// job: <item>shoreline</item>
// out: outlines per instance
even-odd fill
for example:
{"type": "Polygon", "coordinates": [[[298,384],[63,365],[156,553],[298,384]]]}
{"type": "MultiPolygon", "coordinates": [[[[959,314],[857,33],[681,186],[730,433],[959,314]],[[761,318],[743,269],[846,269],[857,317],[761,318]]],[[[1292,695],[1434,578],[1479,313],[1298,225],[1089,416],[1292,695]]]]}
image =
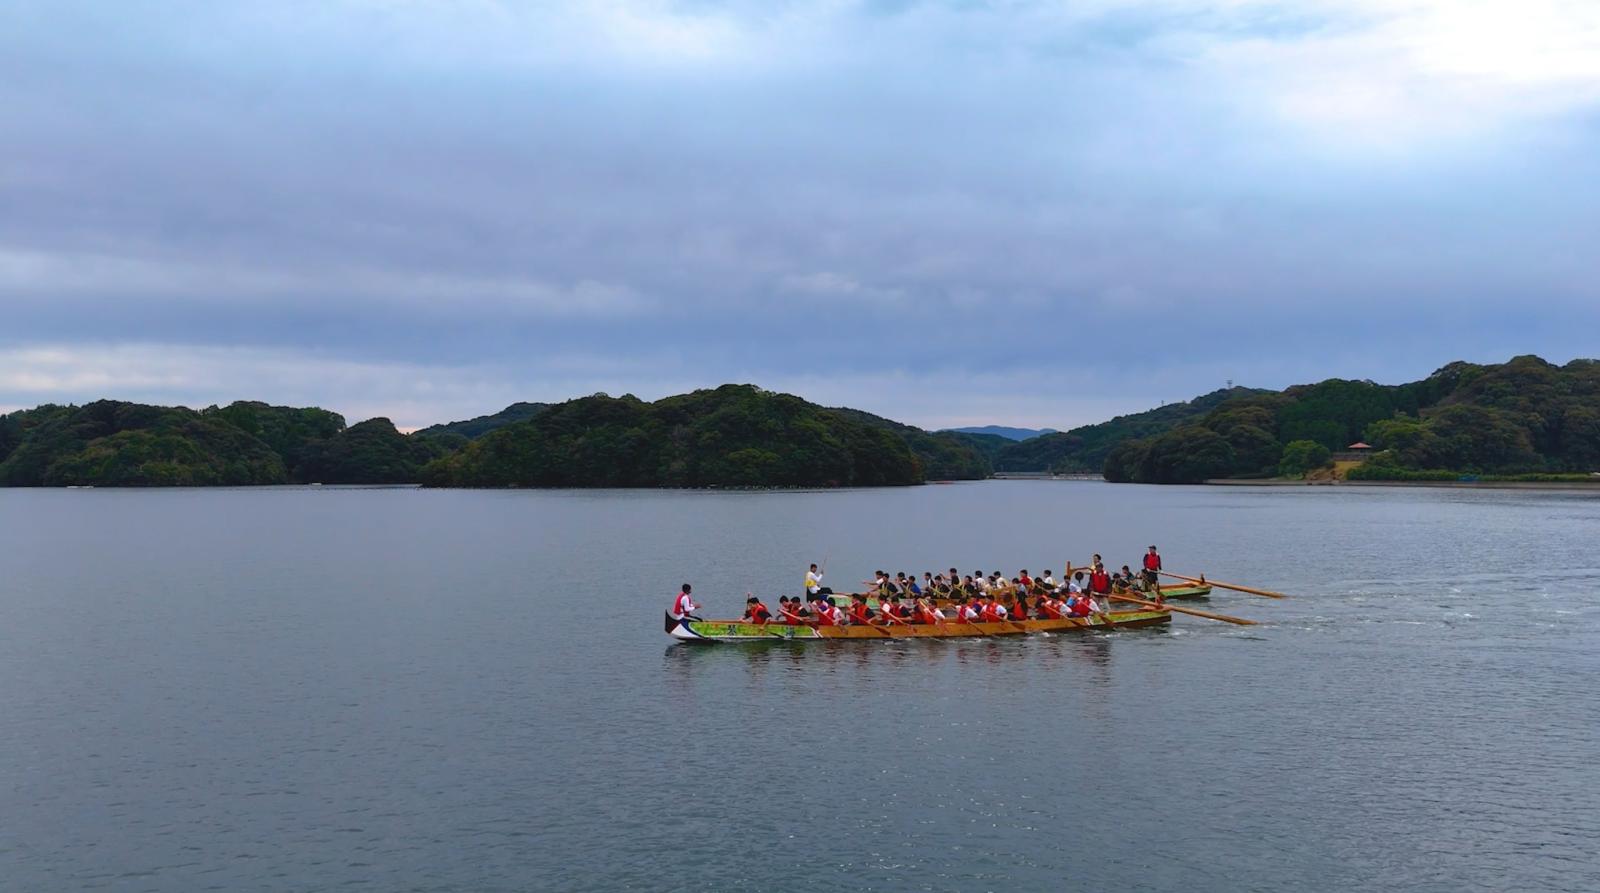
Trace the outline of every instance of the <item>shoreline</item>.
{"type": "Polygon", "coordinates": [[[1256,487],[1410,487],[1476,489],[1600,491],[1600,480],[1595,483],[1539,481],[1367,481],[1244,479],[1209,479],[1201,482],[1206,485],[1256,487]]]}

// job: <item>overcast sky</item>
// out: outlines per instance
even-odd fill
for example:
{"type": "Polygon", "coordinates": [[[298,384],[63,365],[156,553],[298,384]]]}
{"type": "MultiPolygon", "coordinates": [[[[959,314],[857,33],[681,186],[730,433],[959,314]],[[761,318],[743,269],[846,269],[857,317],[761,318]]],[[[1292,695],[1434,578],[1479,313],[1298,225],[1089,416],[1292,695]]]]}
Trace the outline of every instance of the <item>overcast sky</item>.
{"type": "Polygon", "coordinates": [[[1335,376],[1410,381],[1453,359],[1600,356],[1600,5],[1590,0],[1151,0],[1147,2],[520,2],[516,0],[9,0],[0,14],[0,409],[110,397],[198,406],[244,398],[329,407],[354,420],[384,414],[405,428],[599,391],[649,398],[737,380],[932,427],[993,422],[1063,428],[1237,384],[1277,387],[1335,376]]]}

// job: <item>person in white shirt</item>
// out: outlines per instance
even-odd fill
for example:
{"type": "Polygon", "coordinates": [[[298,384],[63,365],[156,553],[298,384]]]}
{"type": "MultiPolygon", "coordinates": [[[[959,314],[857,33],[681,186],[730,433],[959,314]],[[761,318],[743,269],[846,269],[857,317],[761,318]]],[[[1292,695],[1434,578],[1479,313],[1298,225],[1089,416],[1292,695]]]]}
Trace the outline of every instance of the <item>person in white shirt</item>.
{"type": "Polygon", "coordinates": [[[690,619],[695,620],[701,619],[693,615],[701,606],[695,603],[691,596],[691,584],[684,583],[680,592],[675,599],[670,614],[676,620],[690,619]]]}
{"type": "Polygon", "coordinates": [[[831,588],[823,587],[821,584],[824,574],[818,570],[818,565],[813,562],[805,576],[805,584],[806,602],[817,601],[820,597],[833,594],[831,588]]]}
{"type": "Polygon", "coordinates": [[[1057,583],[1053,576],[1051,571],[1047,569],[1044,574],[1042,581],[1044,585],[1052,589],[1056,587],[1057,583]]]}

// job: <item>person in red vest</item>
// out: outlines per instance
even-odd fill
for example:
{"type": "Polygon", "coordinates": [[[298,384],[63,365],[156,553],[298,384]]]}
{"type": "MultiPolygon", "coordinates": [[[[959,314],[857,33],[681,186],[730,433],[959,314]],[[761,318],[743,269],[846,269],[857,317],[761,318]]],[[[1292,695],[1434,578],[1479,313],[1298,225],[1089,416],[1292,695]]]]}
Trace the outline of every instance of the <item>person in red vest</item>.
{"type": "Polygon", "coordinates": [[[926,624],[937,624],[945,621],[945,615],[934,604],[931,599],[918,599],[917,604],[918,614],[920,622],[926,624]]]}
{"type": "Polygon", "coordinates": [[[975,622],[980,618],[979,601],[976,596],[970,596],[964,604],[958,604],[955,610],[955,621],[962,624],[975,622]]]}
{"type": "Polygon", "coordinates": [[[692,600],[691,594],[692,588],[690,584],[685,583],[674,600],[672,608],[669,613],[674,619],[681,620],[687,619],[694,620],[701,620],[693,614],[701,607],[692,600]]]}
{"type": "Polygon", "coordinates": [[[1151,545],[1143,560],[1143,578],[1146,591],[1159,591],[1158,575],[1162,569],[1162,561],[1155,545],[1151,545]]]}
{"type": "Polygon", "coordinates": [[[1063,616],[1061,602],[1051,595],[1041,596],[1037,612],[1040,619],[1059,619],[1063,616]]]}
{"type": "Polygon", "coordinates": [[[887,605],[880,603],[880,618],[883,625],[896,624],[905,624],[909,616],[909,612],[903,609],[899,595],[890,595],[887,605]]]}
{"type": "Polygon", "coordinates": [[[758,625],[765,625],[771,620],[771,611],[756,597],[750,594],[747,600],[747,605],[743,619],[748,622],[758,625]]]}
{"type": "Polygon", "coordinates": [[[1111,590],[1111,577],[1106,571],[1103,565],[1098,565],[1090,576],[1090,593],[1102,600],[1111,590]]]}
{"type": "Polygon", "coordinates": [[[1085,593],[1073,593],[1067,600],[1068,613],[1073,617],[1087,617],[1091,613],[1090,596],[1085,593]]]}
{"type": "Polygon", "coordinates": [[[850,623],[857,625],[866,625],[872,623],[873,615],[866,603],[865,595],[857,594],[852,596],[851,604],[847,616],[850,623]]]}
{"type": "Polygon", "coordinates": [[[801,625],[806,623],[799,613],[800,598],[796,597],[792,602],[787,596],[781,596],[779,602],[779,622],[790,625],[801,625]]]}

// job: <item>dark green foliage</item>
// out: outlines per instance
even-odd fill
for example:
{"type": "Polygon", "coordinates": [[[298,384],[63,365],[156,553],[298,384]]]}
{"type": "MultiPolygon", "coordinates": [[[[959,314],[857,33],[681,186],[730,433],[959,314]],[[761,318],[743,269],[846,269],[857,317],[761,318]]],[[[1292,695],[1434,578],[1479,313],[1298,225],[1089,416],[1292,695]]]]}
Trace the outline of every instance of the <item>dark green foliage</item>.
{"type": "MultiPolygon", "coordinates": [[[[1507,476],[1600,470],[1600,362],[1579,359],[1559,368],[1534,357],[1519,357],[1501,365],[1449,364],[1422,381],[1396,386],[1338,379],[1288,389],[1280,394],[1257,394],[1225,402],[1201,420],[1200,425],[1222,436],[1233,450],[1232,466],[1225,476],[1253,476],[1274,468],[1287,475],[1303,474],[1309,467],[1301,445],[1292,457],[1277,444],[1306,440],[1336,452],[1363,438],[1379,450],[1364,466],[1363,476],[1401,474],[1408,470],[1446,470],[1446,477],[1468,473],[1507,476]]],[[[1163,463],[1175,461],[1155,451],[1156,440],[1125,443],[1109,455],[1103,471],[1108,480],[1163,481],[1173,476],[1163,463]]],[[[1213,443],[1190,437],[1209,463],[1222,454],[1213,443]]],[[[1168,440],[1165,451],[1178,448],[1168,440]]]]}
{"type": "Polygon", "coordinates": [[[865,486],[918,483],[923,479],[923,467],[904,436],[886,425],[866,423],[859,413],[827,410],[790,395],[770,393],[748,385],[729,385],[646,403],[630,395],[619,398],[597,395],[554,405],[536,417],[488,433],[454,455],[432,462],[425,470],[425,483],[436,486],[632,487],[865,486]]]}
{"type": "Polygon", "coordinates": [[[548,408],[550,404],[543,403],[517,402],[496,413],[467,420],[435,425],[416,431],[413,436],[433,438],[451,435],[459,435],[467,440],[475,439],[493,430],[534,417],[548,408]]]}
{"type": "Polygon", "coordinates": [[[114,401],[101,401],[80,407],[45,406],[0,417],[0,486],[193,486],[277,484],[312,481],[331,483],[398,483],[419,481],[421,465],[450,451],[447,439],[417,440],[400,435],[387,420],[377,419],[346,429],[341,416],[321,409],[280,407],[252,401],[197,412],[183,407],[162,407],[114,401]]]}
{"type": "Polygon", "coordinates": [[[1234,466],[1236,459],[1235,451],[1226,438],[1202,426],[1194,425],[1177,428],[1154,439],[1151,444],[1148,462],[1155,483],[1196,483],[1207,479],[1226,476],[1234,466]]]}
{"type": "Polygon", "coordinates": [[[1091,472],[1101,470],[1115,445],[1130,439],[1151,437],[1201,419],[1213,410],[1230,401],[1271,392],[1238,387],[1214,391],[1186,403],[1172,404],[1144,412],[1117,417],[1107,422],[1075,428],[1063,433],[1050,434],[1004,446],[993,459],[994,470],[1019,472],[1048,471],[1067,473],[1091,472]]]}
{"type": "Polygon", "coordinates": [[[994,461],[1002,449],[1019,442],[1001,435],[958,431],[940,431],[935,436],[953,434],[957,436],[963,441],[969,444],[988,462],[991,469],[994,461]]]}
{"type": "Polygon", "coordinates": [[[286,467],[292,471],[303,463],[309,450],[315,445],[339,435],[346,427],[342,415],[318,408],[298,408],[272,405],[253,401],[238,401],[223,408],[210,407],[201,414],[222,419],[265,443],[281,457],[286,467]]]}
{"type": "Polygon", "coordinates": [[[1307,472],[1329,466],[1331,462],[1331,451],[1324,445],[1315,441],[1302,439],[1293,441],[1284,446],[1278,468],[1279,474],[1286,477],[1303,477],[1307,472]]]}
{"type": "Polygon", "coordinates": [[[281,458],[265,443],[224,420],[183,408],[159,407],[113,401],[100,401],[80,407],[44,407],[16,415],[24,435],[0,466],[0,484],[15,486],[103,485],[120,486],[182,486],[284,483],[288,475],[281,458]]]}
{"type": "Polygon", "coordinates": [[[329,438],[313,442],[303,451],[301,462],[292,470],[295,481],[349,484],[386,484],[419,482],[423,465],[448,454],[449,449],[434,439],[410,437],[400,433],[388,419],[380,417],[361,422],[329,438]]]}
{"type": "Polygon", "coordinates": [[[1102,469],[1102,474],[1106,481],[1117,483],[1153,482],[1154,476],[1153,468],[1150,463],[1150,441],[1146,440],[1131,439],[1118,444],[1109,452],[1102,469]]]}
{"type": "Polygon", "coordinates": [[[1001,449],[999,445],[990,446],[994,440],[1002,445],[1010,442],[993,435],[976,435],[951,431],[929,432],[862,411],[845,408],[833,408],[829,411],[866,425],[894,432],[908,444],[922,465],[924,478],[930,480],[975,480],[989,477],[993,469],[988,455],[1001,449]]]}

